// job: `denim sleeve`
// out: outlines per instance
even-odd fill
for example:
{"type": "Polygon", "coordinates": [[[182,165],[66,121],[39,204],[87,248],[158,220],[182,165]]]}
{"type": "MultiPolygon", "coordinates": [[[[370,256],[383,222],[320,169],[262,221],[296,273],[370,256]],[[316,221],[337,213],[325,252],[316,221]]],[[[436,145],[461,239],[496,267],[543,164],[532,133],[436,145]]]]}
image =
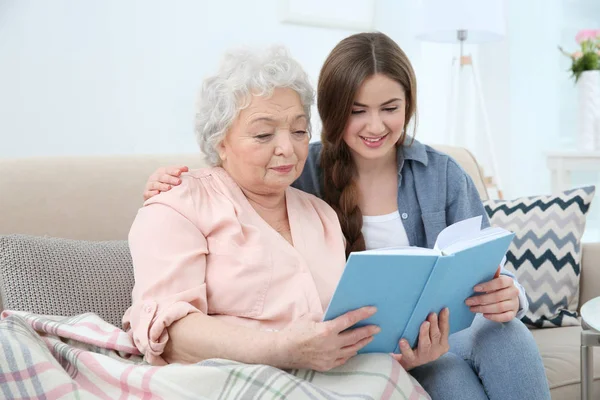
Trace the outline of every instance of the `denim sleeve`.
{"type": "Polygon", "coordinates": [[[314,142],[309,144],[309,153],[303,170],[301,176],[291,185],[294,187],[305,192],[312,194],[322,199],[323,199],[322,182],[322,175],[320,167],[321,142],[314,142]]]}
{"type": "MultiPolygon", "coordinates": [[[[446,208],[447,222],[448,225],[469,218],[482,215],[482,228],[489,227],[490,223],[486,212],[476,187],[470,176],[451,158],[448,163],[447,172],[448,191],[446,208]]],[[[507,257],[504,257],[501,264],[501,274],[511,277],[515,285],[519,291],[519,300],[520,304],[516,317],[520,318],[524,316],[529,306],[524,288],[520,285],[514,274],[507,270],[504,266],[507,257]]]]}
{"type": "Polygon", "coordinates": [[[509,271],[504,267],[506,261],[506,257],[505,255],[501,263],[502,267],[501,274],[511,277],[515,286],[519,291],[519,302],[520,304],[519,309],[516,315],[516,318],[520,319],[526,314],[529,305],[525,290],[520,284],[513,273],[509,271]]]}

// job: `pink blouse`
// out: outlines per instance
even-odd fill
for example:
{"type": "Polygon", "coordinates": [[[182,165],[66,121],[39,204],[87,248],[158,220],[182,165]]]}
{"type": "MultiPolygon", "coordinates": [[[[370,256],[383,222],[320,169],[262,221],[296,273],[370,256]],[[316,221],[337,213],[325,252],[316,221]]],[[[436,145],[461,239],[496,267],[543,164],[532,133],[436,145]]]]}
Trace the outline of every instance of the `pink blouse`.
{"type": "Polygon", "coordinates": [[[148,362],[157,365],[166,364],[161,355],[169,338],[166,328],[189,313],[201,312],[231,323],[241,324],[259,329],[281,329],[294,320],[302,317],[320,320],[330,300],[345,264],[343,235],[335,212],[326,203],[314,196],[290,187],[286,191],[286,202],[293,246],[259,216],[232,178],[220,167],[192,171],[182,176],[182,184],[148,200],[138,212],[129,234],[129,244],[133,260],[135,283],[132,295],[133,304],[124,315],[123,324],[148,362]]]}

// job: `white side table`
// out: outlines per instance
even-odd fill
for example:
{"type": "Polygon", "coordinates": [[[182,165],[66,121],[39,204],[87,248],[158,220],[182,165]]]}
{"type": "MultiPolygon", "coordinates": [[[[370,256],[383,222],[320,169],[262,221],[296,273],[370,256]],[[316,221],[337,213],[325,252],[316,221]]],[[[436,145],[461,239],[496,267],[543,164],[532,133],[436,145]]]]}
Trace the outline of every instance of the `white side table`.
{"type": "Polygon", "coordinates": [[[551,172],[551,184],[553,193],[571,188],[572,187],[570,178],[572,171],[596,171],[600,170],[600,151],[589,152],[569,151],[557,151],[546,153],[547,165],[551,172]]]}
{"type": "Polygon", "coordinates": [[[580,365],[581,387],[581,400],[589,400],[593,399],[593,346],[600,346],[600,296],[590,300],[583,305],[580,310],[581,316],[583,321],[582,325],[581,340],[581,358],[580,365]]]}

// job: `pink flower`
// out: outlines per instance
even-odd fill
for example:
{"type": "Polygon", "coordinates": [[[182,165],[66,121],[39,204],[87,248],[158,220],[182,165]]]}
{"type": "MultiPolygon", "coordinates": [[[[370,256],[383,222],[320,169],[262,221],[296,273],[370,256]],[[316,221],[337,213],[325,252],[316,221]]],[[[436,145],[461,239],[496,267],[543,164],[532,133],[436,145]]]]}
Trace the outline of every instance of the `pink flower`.
{"type": "Polygon", "coordinates": [[[594,30],[588,29],[586,30],[582,30],[577,33],[576,38],[576,42],[580,44],[585,41],[590,40],[597,38],[599,34],[600,36],[600,30],[594,30]]]}
{"type": "Polygon", "coordinates": [[[583,55],[583,53],[579,51],[572,53],[571,58],[575,60],[576,60],[582,57],[583,55]]]}

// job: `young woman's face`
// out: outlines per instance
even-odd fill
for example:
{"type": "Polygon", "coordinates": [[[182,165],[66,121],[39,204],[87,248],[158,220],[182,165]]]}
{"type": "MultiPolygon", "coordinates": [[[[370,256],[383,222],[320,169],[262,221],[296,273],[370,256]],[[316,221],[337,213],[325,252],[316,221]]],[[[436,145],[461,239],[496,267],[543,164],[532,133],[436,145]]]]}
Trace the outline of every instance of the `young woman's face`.
{"type": "Polygon", "coordinates": [[[349,147],[354,157],[369,160],[379,159],[389,154],[395,147],[402,134],[405,121],[405,91],[399,83],[381,74],[376,74],[366,79],[361,85],[354,100],[350,117],[344,132],[344,141],[349,147]]]}

